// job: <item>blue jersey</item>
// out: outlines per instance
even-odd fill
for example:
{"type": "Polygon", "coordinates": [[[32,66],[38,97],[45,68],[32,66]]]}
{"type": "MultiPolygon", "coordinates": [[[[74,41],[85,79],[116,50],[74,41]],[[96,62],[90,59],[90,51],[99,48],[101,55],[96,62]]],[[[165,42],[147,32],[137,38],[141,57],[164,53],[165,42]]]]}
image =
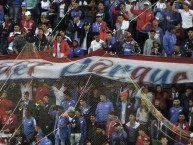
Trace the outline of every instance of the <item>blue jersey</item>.
{"type": "Polygon", "coordinates": [[[36,124],[35,118],[31,117],[30,118],[24,117],[23,120],[23,132],[26,138],[28,139],[32,139],[34,135],[35,128],[36,124]]]}
{"type": "Polygon", "coordinates": [[[44,138],[40,141],[38,145],[52,145],[52,144],[51,140],[45,137],[46,138],[44,138]]]}

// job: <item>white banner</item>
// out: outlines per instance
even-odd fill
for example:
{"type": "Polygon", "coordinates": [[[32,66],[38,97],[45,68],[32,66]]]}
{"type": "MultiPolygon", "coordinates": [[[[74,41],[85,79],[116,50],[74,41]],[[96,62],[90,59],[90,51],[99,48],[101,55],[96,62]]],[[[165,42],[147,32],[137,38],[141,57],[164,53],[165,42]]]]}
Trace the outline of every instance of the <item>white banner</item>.
{"type": "Polygon", "coordinates": [[[14,60],[0,60],[0,80],[12,79],[35,78],[57,78],[61,76],[79,75],[84,74],[88,74],[92,73],[103,77],[126,82],[131,82],[131,78],[134,82],[151,83],[156,84],[163,83],[161,84],[182,83],[193,82],[193,64],[183,63],[158,62],[153,61],[126,59],[117,58],[103,57],[94,56],[87,58],[67,63],[55,63],[47,61],[40,59],[14,60]]]}

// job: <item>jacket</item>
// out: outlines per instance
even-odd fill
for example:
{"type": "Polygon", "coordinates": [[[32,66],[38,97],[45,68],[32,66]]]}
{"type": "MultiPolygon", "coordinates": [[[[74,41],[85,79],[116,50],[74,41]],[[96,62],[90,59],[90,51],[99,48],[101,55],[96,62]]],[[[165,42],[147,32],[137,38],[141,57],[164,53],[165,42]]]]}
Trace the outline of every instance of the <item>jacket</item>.
{"type": "Polygon", "coordinates": [[[96,113],[97,122],[100,122],[107,121],[108,115],[109,112],[114,111],[113,105],[112,102],[111,102],[107,100],[103,102],[100,102],[97,104],[96,113]]]}
{"type": "MultiPolygon", "coordinates": [[[[64,56],[68,56],[70,52],[70,48],[66,41],[64,40],[62,40],[60,44],[60,49],[61,53],[64,53],[64,56]]],[[[52,52],[55,53],[57,52],[57,41],[56,40],[52,42],[52,52]]]]}
{"type": "Polygon", "coordinates": [[[74,107],[75,105],[75,101],[73,99],[65,100],[66,99],[62,100],[60,105],[63,106],[64,110],[67,111],[69,107],[74,107]]]}
{"type": "Polygon", "coordinates": [[[115,127],[114,129],[113,125],[118,122],[121,123],[121,120],[116,116],[115,115],[114,120],[110,120],[108,119],[106,123],[106,135],[108,139],[110,139],[112,135],[112,134],[115,130],[115,127]]]}
{"type": "Polygon", "coordinates": [[[87,128],[86,123],[86,119],[85,121],[84,117],[80,117],[79,119],[80,123],[81,136],[80,140],[79,145],[84,145],[85,143],[87,130],[86,126],[87,128]]]}
{"type": "MultiPolygon", "coordinates": [[[[134,106],[129,100],[126,104],[125,110],[125,120],[120,120],[123,122],[121,123],[126,122],[124,123],[128,122],[128,118],[129,114],[133,112],[134,110],[134,106]]],[[[116,109],[117,107],[116,113],[120,118],[121,119],[124,117],[123,115],[122,117],[122,106],[123,108],[122,102],[120,102],[118,103],[116,109]]]]}
{"type": "Polygon", "coordinates": [[[59,132],[59,137],[60,139],[64,139],[67,138],[68,129],[67,125],[69,121],[67,117],[63,115],[60,115],[60,117],[57,113],[56,115],[55,124],[54,125],[55,134],[56,136],[58,130],[59,132]]]}
{"type": "Polygon", "coordinates": [[[120,145],[124,145],[125,141],[127,137],[127,134],[123,128],[122,130],[113,132],[112,134],[111,141],[111,145],[119,144],[120,145]]]}
{"type": "MultiPolygon", "coordinates": [[[[151,23],[154,19],[154,13],[150,10],[145,10],[147,11],[141,10],[134,10],[133,6],[131,9],[131,11],[134,15],[138,16],[137,21],[137,25],[136,30],[140,31],[144,31],[143,30],[144,25],[148,23],[149,21],[151,23]]],[[[150,27],[152,26],[147,26],[150,27]]]]}
{"type": "Polygon", "coordinates": [[[174,45],[176,42],[176,36],[170,32],[168,31],[167,30],[163,38],[163,46],[166,54],[170,56],[171,55],[173,54],[174,49],[174,45]]]}

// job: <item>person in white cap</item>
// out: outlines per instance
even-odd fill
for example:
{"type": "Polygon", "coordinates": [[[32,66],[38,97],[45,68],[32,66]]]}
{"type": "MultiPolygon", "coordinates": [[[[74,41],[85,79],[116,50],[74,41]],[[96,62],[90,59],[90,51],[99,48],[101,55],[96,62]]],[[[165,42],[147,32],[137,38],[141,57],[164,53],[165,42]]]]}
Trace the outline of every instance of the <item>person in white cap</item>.
{"type": "Polygon", "coordinates": [[[175,7],[175,3],[179,1],[176,0],[173,5],[172,8],[173,11],[176,12],[180,13],[181,14],[182,22],[182,27],[185,31],[186,32],[189,30],[187,29],[193,26],[193,10],[192,10],[188,7],[190,7],[190,2],[186,0],[182,3],[182,5],[183,9],[176,9],[175,7]]]}
{"type": "Polygon", "coordinates": [[[33,19],[31,17],[31,12],[30,11],[26,11],[25,14],[25,20],[22,20],[20,26],[21,24],[21,30],[23,28],[28,30],[28,34],[29,32],[32,36],[33,35],[35,31],[35,23],[33,19]]]}

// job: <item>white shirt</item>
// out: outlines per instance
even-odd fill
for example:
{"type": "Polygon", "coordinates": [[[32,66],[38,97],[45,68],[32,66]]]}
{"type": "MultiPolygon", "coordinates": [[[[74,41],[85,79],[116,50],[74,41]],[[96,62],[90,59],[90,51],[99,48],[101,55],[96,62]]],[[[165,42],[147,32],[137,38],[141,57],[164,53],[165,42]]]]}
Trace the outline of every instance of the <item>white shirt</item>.
{"type": "Polygon", "coordinates": [[[104,41],[100,39],[98,43],[96,40],[93,40],[91,43],[90,49],[89,47],[88,53],[95,51],[99,49],[102,49],[104,43],[105,45],[105,42],[104,41]]]}
{"type": "Polygon", "coordinates": [[[60,13],[59,14],[60,18],[63,18],[64,17],[64,13],[65,3],[64,3],[60,5],[59,8],[60,13]]]}
{"type": "Polygon", "coordinates": [[[21,84],[23,83],[20,84],[22,96],[23,99],[24,97],[23,96],[25,92],[29,92],[29,99],[32,100],[33,100],[32,89],[32,82],[28,82],[30,83],[21,84]]]}
{"type": "Polygon", "coordinates": [[[178,9],[178,11],[181,15],[182,19],[182,28],[186,29],[192,27],[193,26],[193,22],[191,21],[193,21],[192,17],[193,19],[193,10],[188,9],[190,10],[187,12],[183,9],[178,9]]]}
{"type": "Polygon", "coordinates": [[[87,50],[87,45],[86,40],[88,32],[87,31],[85,37],[81,46],[81,49],[86,50],[87,50]]]}
{"type": "Polygon", "coordinates": [[[56,99],[56,105],[60,105],[60,104],[63,99],[63,92],[67,89],[62,85],[60,89],[58,89],[54,86],[52,86],[52,89],[56,99]]]}

